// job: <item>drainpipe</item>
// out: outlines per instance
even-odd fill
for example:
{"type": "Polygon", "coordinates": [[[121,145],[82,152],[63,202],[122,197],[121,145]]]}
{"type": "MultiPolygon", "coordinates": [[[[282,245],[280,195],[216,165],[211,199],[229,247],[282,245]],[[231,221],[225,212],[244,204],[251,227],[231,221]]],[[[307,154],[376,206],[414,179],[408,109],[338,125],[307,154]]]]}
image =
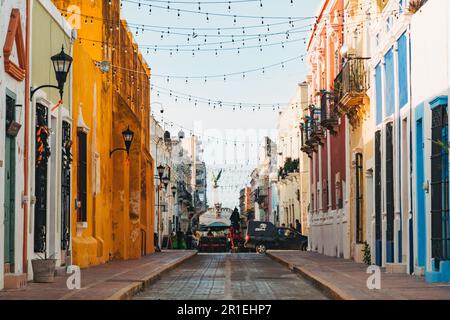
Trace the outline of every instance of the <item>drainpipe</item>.
{"type": "Polygon", "coordinates": [[[25,46],[26,54],[26,64],[25,91],[25,100],[24,105],[25,111],[24,144],[24,198],[28,200],[23,203],[23,213],[24,217],[23,228],[23,258],[22,256],[23,273],[28,273],[27,256],[28,234],[28,211],[30,199],[27,199],[28,195],[28,173],[29,151],[29,109],[30,105],[29,92],[30,85],[29,74],[29,66],[30,50],[29,46],[30,42],[30,0],[26,0],[26,42],[25,46]]]}

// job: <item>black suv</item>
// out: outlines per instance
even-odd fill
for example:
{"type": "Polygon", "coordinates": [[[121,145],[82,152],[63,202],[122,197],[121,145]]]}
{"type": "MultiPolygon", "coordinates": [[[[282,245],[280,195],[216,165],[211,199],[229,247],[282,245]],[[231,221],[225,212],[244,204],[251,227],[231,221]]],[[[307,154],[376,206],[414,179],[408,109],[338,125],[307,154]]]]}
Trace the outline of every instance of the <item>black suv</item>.
{"type": "Polygon", "coordinates": [[[259,253],[264,253],[267,249],[288,250],[299,250],[306,251],[308,244],[308,238],[302,235],[298,232],[292,229],[283,227],[277,227],[270,222],[258,221],[250,221],[248,224],[246,239],[245,244],[245,248],[255,249],[259,253]]]}

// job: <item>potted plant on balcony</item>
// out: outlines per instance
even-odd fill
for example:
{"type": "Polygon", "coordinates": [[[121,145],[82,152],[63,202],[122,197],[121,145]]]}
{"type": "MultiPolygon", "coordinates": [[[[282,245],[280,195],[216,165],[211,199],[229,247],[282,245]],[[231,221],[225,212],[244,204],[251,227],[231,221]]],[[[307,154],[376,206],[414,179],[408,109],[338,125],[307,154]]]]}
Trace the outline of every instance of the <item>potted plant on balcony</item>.
{"type": "Polygon", "coordinates": [[[410,14],[414,14],[420,10],[420,8],[429,0],[410,0],[409,2],[408,11],[410,14]]]}

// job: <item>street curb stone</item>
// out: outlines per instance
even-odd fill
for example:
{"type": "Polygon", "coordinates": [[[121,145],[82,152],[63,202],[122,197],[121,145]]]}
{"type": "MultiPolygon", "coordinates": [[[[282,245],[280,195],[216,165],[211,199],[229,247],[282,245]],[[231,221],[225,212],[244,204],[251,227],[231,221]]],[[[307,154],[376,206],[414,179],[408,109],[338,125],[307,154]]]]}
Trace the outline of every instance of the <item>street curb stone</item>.
{"type": "Polygon", "coordinates": [[[170,265],[161,269],[157,272],[150,275],[144,278],[138,282],[134,282],[107,298],[106,300],[129,300],[135,295],[144,289],[152,283],[160,278],[162,274],[171,270],[175,268],[189,259],[195,256],[199,252],[195,251],[181,258],[170,265]]]}
{"type": "Polygon", "coordinates": [[[296,266],[281,258],[275,255],[268,251],[266,253],[269,257],[283,265],[284,265],[294,272],[298,273],[314,284],[318,288],[326,293],[334,299],[339,300],[355,300],[355,298],[340,289],[326,280],[312,273],[304,268],[300,266],[296,266]]]}

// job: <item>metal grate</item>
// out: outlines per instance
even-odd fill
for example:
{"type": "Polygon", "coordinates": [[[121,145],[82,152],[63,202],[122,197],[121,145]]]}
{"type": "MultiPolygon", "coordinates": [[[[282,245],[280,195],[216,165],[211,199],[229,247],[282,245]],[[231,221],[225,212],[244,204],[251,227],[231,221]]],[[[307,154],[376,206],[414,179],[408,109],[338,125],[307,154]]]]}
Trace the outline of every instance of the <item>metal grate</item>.
{"type": "Polygon", "coordinates": [[[431,220],[432,236],[431,240],[432,244],[432,256],[435,260],[435,268],[439,270],[440,261],[445,260],[450,260],[449,243],[450,245],[449,222],[449,175],[448,150],[438,143],[448,141],[448,116],[446,106],[440,106],[433,109],[432,114],[432,143],[431,166],[431,220]]]}
{"type": "Polygon", "coordinates": [[[382,235],[382,199],[381,194],[382,190],[381,183],[381,131],[377,131],[375,134],[375,178],[374,176],[375,184],[375,239],[377,243],[377,251],[376,259],[378,265],[381,265],[381,248],[378,244],[381,243],[382,235]]]}
{"type": "Polygon", "coordinates": [[[50,154],[48,150],[48,111],[46,107],[40,104],[36,104],[36,158],[35,181],[35,193],[36,201],[34,209],[35,220],[34,227],[34,252],[44,253],[46,249],[46,234],[47,212],[47,189],[48,158],[50,154]]]}
{"type": "Polygon", "coordinates": [[[386,126],[386,157],[385,161],[386,165],[386,179],[385,183],[386,187],[386,205],[387,223],[386,238],[388,251],[387,252],[387,262],[393,262],[393,257],[394,225],[394,182],[393,178],[394,174],[393,169],[394,165],[393,164],[393,124],[389,122],[386,126]]]}
{"type": "Polygon", "coordinates": [[[65,250],[69,249],[70,245],[70,207],[71,175],[71,165],[72,161],[71,146],[71,127],[69,123],[63,120],[62,127],[62,155],[61,192],[62,197],[61,202],[62,208],[61,217],[62,215],[61,224],[61,249],[65,250]]]}
{"type": "Polygon", "coordinates": [[[356,199],[355,197],[356,215],[356,243],[362,243],[364,239],[363,238],[363,228],[362,205],[363,196],[362,191],[362,174],[363,166],[362,164],[363,156],[360,152],[355,155],[355,191],[356,199]]]}

